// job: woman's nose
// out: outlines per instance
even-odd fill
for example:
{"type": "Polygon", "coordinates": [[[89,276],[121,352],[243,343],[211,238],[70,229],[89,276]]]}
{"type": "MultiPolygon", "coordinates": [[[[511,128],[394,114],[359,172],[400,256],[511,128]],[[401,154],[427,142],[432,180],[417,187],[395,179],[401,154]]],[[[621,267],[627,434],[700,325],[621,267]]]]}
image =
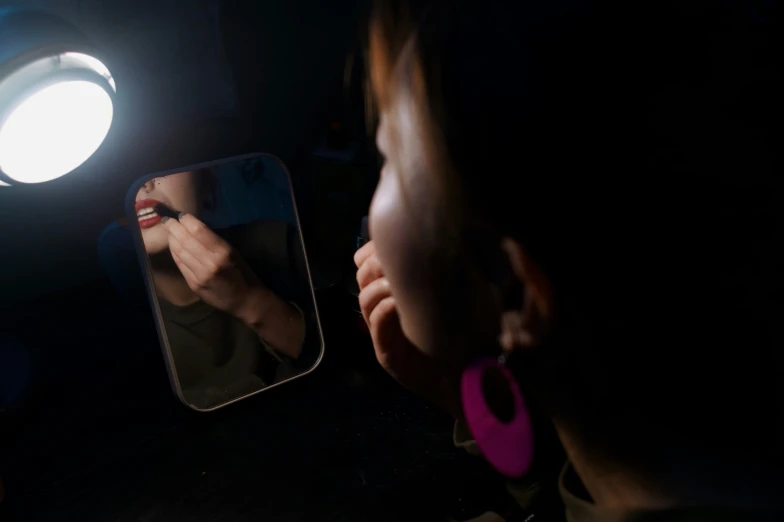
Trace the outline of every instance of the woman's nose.
{"type": "Polygon", "coordinates": [[[155,179],[152,179],[144,183],[141,190],[148,194],[154,189],[155,185],[155,179]]]}

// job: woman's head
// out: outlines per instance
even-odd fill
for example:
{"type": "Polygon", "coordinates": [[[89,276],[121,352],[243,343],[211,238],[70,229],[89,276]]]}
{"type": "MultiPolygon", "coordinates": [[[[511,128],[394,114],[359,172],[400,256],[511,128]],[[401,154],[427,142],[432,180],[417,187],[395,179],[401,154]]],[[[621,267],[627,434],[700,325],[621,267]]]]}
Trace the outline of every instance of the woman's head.
{"type": "Polygon", "coordinates": [[[144,184],[137,194],[136,201],[136,208],[146,251],[152,256],[168,250],[168,235],[156,214],[149,214],[151,208],[157,203],[161,203],[178,212],[185,212],[199,217],[211,198],[214,190],[214,175],[211,169],[207,168],[191,171],[187,171],[151,179],[144,184]]]}
{"type": "Polygon", "coordinates": [[[463,358],[495,341],[527,355],[520,377],[576,446],[605,463],[626,462],[653,475],[684,454],[709,468],[709,458],[720,453],[724,461],[778,456],[779,418],[768,415],[781,395],[778,358],[782,260],[775,246],[781,236],[780,185],[773,177],[773,146],[765,137],[773,125],[762,105],[775,93],[758,39],[732,3],[709,7],[692,2],[557,2],[408,0],[379,2],[370,26],[370,78],[380,118],[377,141],[386,163],[371,207],[370,226],[379,259],[393,291],[405,333],[422,350],[442,359],[463,358]]]}

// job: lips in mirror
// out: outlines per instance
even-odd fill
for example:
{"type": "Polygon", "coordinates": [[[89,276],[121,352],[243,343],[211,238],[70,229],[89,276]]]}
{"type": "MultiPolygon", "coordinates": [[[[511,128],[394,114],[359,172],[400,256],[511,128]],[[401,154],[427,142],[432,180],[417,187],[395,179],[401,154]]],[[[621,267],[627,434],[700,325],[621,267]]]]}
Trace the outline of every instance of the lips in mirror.
{"type": "Polygon", "coordinates": [[[199,411],[210,411],[307,373],[317,366],[323,352],[323,341],[288,171],[278,159],[268,155],[254,155],[145,177],[132,186],[127,202],[129,220],[134,226],[137,247],[156,319],[173,389],[183,403],[199,411]]]}

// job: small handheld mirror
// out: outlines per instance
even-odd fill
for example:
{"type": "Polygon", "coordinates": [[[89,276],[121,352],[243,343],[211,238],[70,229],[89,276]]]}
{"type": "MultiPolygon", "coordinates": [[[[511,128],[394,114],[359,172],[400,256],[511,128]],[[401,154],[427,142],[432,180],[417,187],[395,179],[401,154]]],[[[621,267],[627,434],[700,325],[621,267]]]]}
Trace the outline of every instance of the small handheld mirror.
{"type": "Polygon", "coordinates": [[[323,353],[323,341],[300,227],[288,172],[279,159],[269,155],[257,154],[146,176],[135,183],[128,193],[127,208],[172,385],[177,396],[188,406],[199,411],[213,410],[310,372],[317,366],[323,353]]]}

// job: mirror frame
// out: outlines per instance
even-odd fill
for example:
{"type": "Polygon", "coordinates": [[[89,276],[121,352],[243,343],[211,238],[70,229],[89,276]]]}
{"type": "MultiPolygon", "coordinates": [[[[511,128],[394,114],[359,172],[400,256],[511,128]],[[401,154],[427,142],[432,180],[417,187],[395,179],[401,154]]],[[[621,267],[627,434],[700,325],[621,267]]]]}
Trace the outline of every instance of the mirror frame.
{"type": "Polygon", "coordinates": [[[198,412],[211,412],[310,374],[321,364],[325,350],[325,343],[306,249],[305,245],[290,172],[284,162],[276,156],[266,153],[251,153],[203,163],[190,165],[146,175],[136,180],[127,191],[125,204],[126,216],[134,238],[134,242],[150,304],[155,320],[159,340],[172,390],[179,400],[189,408],[198,412]],[[146,182],[152,179],[197,169],[218,166],[258,158],[267,158],[278,163],[282,168],[286,175],[301,246],[302,246],[310,291],[313,303],[320,347],[319,355],[312,367],[286,380],[267,386],[256,391],[231,400],[214,407],[204,409],[198,408],[185,400],[171,353],[169,342],[163,324],[163,319],[153,281],[149,257],[146,253],[135,207],[136,196],[146,182]]]}

